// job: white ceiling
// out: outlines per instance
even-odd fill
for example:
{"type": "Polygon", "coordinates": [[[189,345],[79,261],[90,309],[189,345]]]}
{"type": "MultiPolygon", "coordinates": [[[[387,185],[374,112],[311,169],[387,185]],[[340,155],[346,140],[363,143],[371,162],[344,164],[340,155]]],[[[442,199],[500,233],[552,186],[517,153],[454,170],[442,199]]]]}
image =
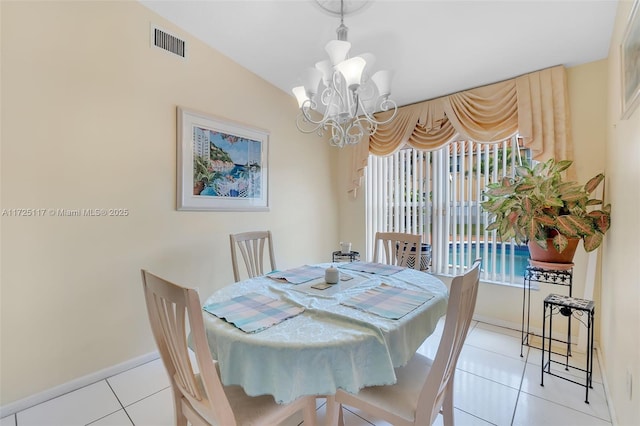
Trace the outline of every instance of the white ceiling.
{"type": "MultiPolygon", "coordinates": [[[[441,0],[373,0],[344,18],[352,45],[351,55],[370,52],[378,58],[374,69],[391,69],[394,73],[391,98],[400,106],[495,82],[559,64],[571,66],[607,58],[618,0],[441,0]]],[[[300,77],[306,68],[325,58],[324,45],[334,37],[340,18],[321,9],[315,0],[140,0],[141,3],[277,87],[290,94],[293,87],[300,84],[300,77]]],[[[319,0],[326,4],[334,0],[319,0]]]]}

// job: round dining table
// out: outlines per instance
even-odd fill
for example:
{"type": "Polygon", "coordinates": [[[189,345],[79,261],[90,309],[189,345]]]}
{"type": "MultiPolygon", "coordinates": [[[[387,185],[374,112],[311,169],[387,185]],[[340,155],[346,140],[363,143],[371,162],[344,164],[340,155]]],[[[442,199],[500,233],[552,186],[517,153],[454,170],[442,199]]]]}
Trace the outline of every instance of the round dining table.
{"type": "MultiPolygon", "coordinates": [[[[330,266],[338,266],[342,278],[339,282],[322,290],[311,287],[324,283],[324,275],[299,284],[293,284],[282,279],[274,279],[277,274],[270,274],[232,284],[217,291],[205,300],[204,307],[249,294],[261,294],[298,308],[301,313],[255,332],[246,332],[231,323],[208,312],[203,312],[208,341],[212,355],[218,362],[222,382],[226,385],[239,385],[251,396],[270,394],[280,403],[288,403],[303,395],[333,395],[339,388],[353,393],[366,386],[394,384],[396,380],[394,368],[405,365],[428,336],[432,334],[440,317],[445,314],[448,300],[448,289],[442,281],[429,273],[407,268],[398,268],[396,272],[371,273],[358,270],[355,263],[313,265],[319,272],[330,266]],[[351,302],[368,294],[384,284],[386,289],[406,290],[421,298],[417,305],[396,319],[386,317],[351,302]]],[[[362,267],[373,265],[362,261],[362,267]]],[[[392,301],[390,296],[381,302],[392,301]]]]}

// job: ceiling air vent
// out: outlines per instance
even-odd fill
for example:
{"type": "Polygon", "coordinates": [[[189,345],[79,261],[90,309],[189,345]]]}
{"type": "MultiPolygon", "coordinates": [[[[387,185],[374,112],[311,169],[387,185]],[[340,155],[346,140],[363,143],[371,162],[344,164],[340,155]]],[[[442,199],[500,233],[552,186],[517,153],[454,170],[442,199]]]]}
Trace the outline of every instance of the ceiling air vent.
{"type": "Polygon", "coordinates": [[[157,27],[152,26],[151,31],[151,39],[152,45],[184,58],[186,53],[186,42],[182,40],[177,37],[166,32],[157,27]]]}

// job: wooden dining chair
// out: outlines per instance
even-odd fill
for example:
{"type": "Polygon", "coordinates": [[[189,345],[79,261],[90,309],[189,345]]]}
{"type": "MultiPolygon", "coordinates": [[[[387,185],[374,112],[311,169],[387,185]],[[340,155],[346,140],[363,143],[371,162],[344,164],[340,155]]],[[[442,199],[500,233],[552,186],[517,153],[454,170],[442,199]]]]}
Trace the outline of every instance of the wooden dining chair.
{"type": "Polygon", "coordinates": [[[203,315],[198,294],[194,289],[182,287],[142,270],[142,279],[148,315],[154,337],[164,365],[170,378],[174,398],[175,424],[179,426],[186,426],[188,421],[193,426],[210,425],[261,425],[270,426],[280,423],[295,413],[302,411],[305,425],[315,425],[316,419],[315,396],[302,397],[288,404],[277,404],[272,396],[266,395],[255,397],[248,396],[240,386],[224,386],[221,381],[217,363],[212,357],[208,344],[204,326],[203,315]],[[186,328],[188,323],[198,370],[195,370],[189,355],[186,328]]]}
{"type": "Polygon", "coordinates": [[[397,426],[421,426],[433,424],[438,414],[443,413],[444,426],[454,426],[453,403],[454,375],[458,358],[468,331],[475,307],[479,282],[480,260],[476,260],[471,268],[463,275],[455,277],[452,282],[442,337],[433,360],[416,353],[406,365],[396,369],[397,382],[393,385],[365,387],[355,395],[339,389],[334,396],[327,397],[327,424],[343,426],[342,405],[351,406],[397,426]]]}
{"type": "Polygon", "coordinates": [[[241,233],[230,234],[230,239],[232,263],[235,283],[241,280],[238,263],[237,249],[239,250],[245,265],[249,278],[253,278],[259,276],[264,275],[264,269],[265,245],[268,250],[269,260],[272,271],[276,269],[276,262],[273,248],[272,235],[270,231],[253,231],[241,233]]]}
{"type": "Polygon", "coordinates": [[[409,259],[414,256],[413,268],[420,270],[421,242],[421,236],[413,234],[389,232],[376,232],[374,242],[374,262],[382,263],[407,267],[409,259]]]}

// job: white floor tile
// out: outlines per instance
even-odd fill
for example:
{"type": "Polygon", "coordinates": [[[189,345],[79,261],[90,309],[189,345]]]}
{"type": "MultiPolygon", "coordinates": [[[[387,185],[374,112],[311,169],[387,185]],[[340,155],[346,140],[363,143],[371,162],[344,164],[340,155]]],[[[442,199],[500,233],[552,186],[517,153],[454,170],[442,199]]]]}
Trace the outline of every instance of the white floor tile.
{"type": "Polygon", "coordinates": [[[388,426],[391,424],[380,419],[370,415],[362,411],[352,407],[346,407],[343,412],[344,416],[345,426],[367,426],[371,425],[380,426],[388,426]]]}
{"type": "Polygon", "coordinates": [[[417,350],[416,352],[429,358],[432,359],[435,357],[441,338],[441,334],[435,332],[429,336],[417,350]]]}
{"type": "Polygon", "coordinates": [[[519,389],[526,364],[524,359],[507,356],[466,344],[463,348],[458,361],[457,368],[459,369],[510,387],[515,389],[519,389]]]}
{"type": "MultiPolygon", "coordinates": [[[[565,372],[564,366],[553,362],[551,366],[552,371],[559,373],[573,376],[575,379],[580,380],[586,378],[586,373],[570,368],[569,372],[565,372]]],[[[584,369],[586,368],[586,354],[574,351],[569,358],[569,364],[584,369]]],[[[542,358],[542,351],[539,349],[531,348],[528,355],[527,363],[532,365],[541,366],[542,358]]],[[[603,383],[597,356],[597,351],[594,351],[593,370],[593,382],[603,383]]],[[[552,359],[561,362],[566,362],[565,357],[556,354],[552,354],[552,359]]],[[[545,355],[545,360],[547,359],[548,355],[545,355]]]]}
{"type": "Polygon", "coordinates": [[[518,390],[495,382],[457,369],[455,374],[454,397],[454,407],[481,419],[496,425],[510,425],[518,395],[518,390]]]}
{"type": "Polygon", "coordinates": [[[0,419],[0,426],[16,426],[16,424],[15,415],[9,415],[0,419]]]}
{"type": "Polygon", "coordinates": [[[442,334],[443,328],[444,330],[444,325],[446,317],[447,316],[442,316],[438,321],[438,322],[434,331],[435,334],[442,334]]]}
{"type": "MultiPolygon", "coordinates": [[[[302,412],[298,412],[293,414],[287,419],[279,424],[278,426],[293,426],[304,425],[304,416],[302,412]]],[[[319,426],[324,425],[324,418],[325,408],[324,406],[326,402],[326,398],[316,398],[316,414],[318,417],[320,412],[324,413],[323,414],[322,421],[319,421],[317,416],[316,424],[319,426]]]]}
{"type": "Polygon", "coordinates": [[[283,422],[282,422],[277,426],[297,426],[303,424],[303,414],[301,413],[295,413],[283,422]]]}
{"type": "MultiPolygon", "coordinates": [[[[371,425],[380,426],[391,426],[391,424],[374,416],[352,407],[344,407],[344,414],[345,426],[367,426],[371,425]]],[[[454,419],[456,426],[489,426],[490,423],[463,411],[455,408],[454,419]]],[[[325,420],[325,407],[323,407],[318,410],[318,425],[323,425],[325,420]]],[[[442,416],[439,415],[434,422],[434,426],[443,426],[443,421],[442,416]]]]}
{"type": "MultiPolygon", "coordinates": [[[[458,409],[454,409],[454,424],[457,426],[489,426],[492,424],[481,419],[458,409]]],[[[433,426],[443,426],[443,416],[439,415],[433,424],[433,426]]]]}
{"type": "Polygon", "coordinates": [[[534,425],[557,426],[611,426],[611,423],[584,413],[570,409],[550,401],[525,393],[521,393],[519,398],[513,423],[513,426],[527,426],[534,425]]]}
{"type": "Polygon", "coordinates": [[[504,327],[502,327],[482,322],[478,322],[475,328],[493,332],[516,338],[521,340],[522,334],[521,330],[516,330],[504,327]]]}
{"type": "Polygon", "coordinates": [[[520,348],[521,350],[520,338],[515,337],[503,334],[478,326],[473,329],[466,338],[465,345],[474,346],[514,358],[523,359],[520,356],[520,348]]]}
{"type": "Polygon", "coordinates": [[[58,425],[62,426],[85,425],[117,411],[122,408],[112,391],[104,380],[103,380],[46,402],[17,413],[17,425],[22,426],[40,426],[44,425],[51,426],[58,425]]]}
{"type": "Polygon", "coordinates": [[[88,426],[134,426],[124,410],[123,409],[100,419],[95,422],[89,424],[88,426]]]}
{"type": "MultiPolygon", "coordinates": [[[[355,415],[347,410],[344,410],[344,420],[345,426],[371,426],[371,424],[360,418],[355,415]]],[[[322,403],[318,408],[316,414],[316,423],[318,426],[325,425],[326,417],[326,404],[322,403]]],[[[283,422],[280,426],[293,426],[293,423],[287,422],[283,422]]],[[[305,426],[305,423],[302,423],[302,426],[305,426]]]]}
{"type": "Polygon", "coordinates": [[[152,394],[169,387],[170,381],[161,359],[157,359],[109,378],[107,380],[123,406],[126,407],[152,394]]]}
{"type": "Polygon", "coordinates": [[[126,407],[126,411],[136,426],[172,426],[175,424],[173,398],[171,388],[167,388],[126,407]]]}
{"type": "Polygon", "coordinates": [[[589,404],[585,403],[585,388],[577,384],[569,382],[560,378],[545,374],[544,381],[544,387],[540,385],[541,379],[541,372],[539,366],[528,364],[526,368],[521,391],[569,408],[573,410],[582,412],[590,416],[597,417],[605,421],[610,422],[609,412],[602,383],[593,382],[593,389],[589,389],[589,404]]]}
{"type": "MultiPolygon", "coordinates": [[[[326,399],[320,397],[316,399],[316,405],[317,409],[316,414],[316,425],[320,426],[325,424],[326,412],[326,399]]],[[[303,417],[303,413],[297,413],[278,425],[279,426],[296,426],[300,425],[304,426],[303,417]]],[[[347,421],[344,426],[351,426],[347,421]]]]}

